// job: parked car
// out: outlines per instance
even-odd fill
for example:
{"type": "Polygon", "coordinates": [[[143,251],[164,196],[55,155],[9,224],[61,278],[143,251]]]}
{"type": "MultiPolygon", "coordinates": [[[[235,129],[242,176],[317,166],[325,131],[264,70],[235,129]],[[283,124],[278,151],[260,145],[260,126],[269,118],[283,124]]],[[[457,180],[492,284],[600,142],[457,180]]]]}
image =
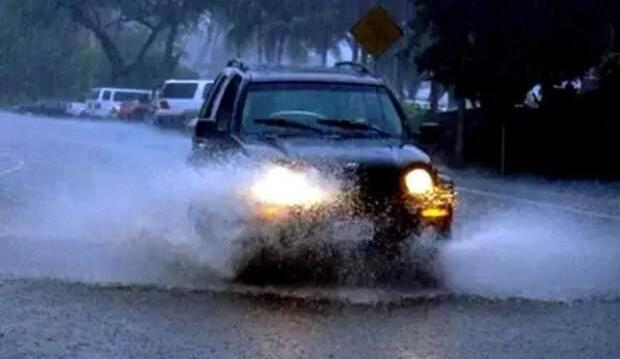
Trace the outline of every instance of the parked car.
{"type": "Polygon", "coordinates": [[[85,115],[87,111],[87,105],[85,101],[72,101],[67,103],[67,108],[66,110],[67,114],[73,117],[81,117],[85,115]]]}
{"type": "Polygon", "coordinates": [[[89,116],[101,118],[117,117],[118,113],[123,102],[131,101],[140,99],[143,96],[151,96],[151,91],[143,89],[134,89],[120,88],[104,87],[102,88],[95,88],[91,90],[87,102],[87,108],[86,112],[89,116]]]}
{"type": "MultiPolygon", "coordinates": [[[[198,166],[243,156],[257,162],[262,171],[244,188],[239,189],[240,201],[248,206],[252,214],[243,227],[249,241],[270,242],[260,237],[266,227],[282,231],[282,238],[287,238],[286,231],[292,228],[307,228],[311,232],[332,220],[367,219],[373,223],[374,232],[371,244],[382,253],[397,256],[411,238],[415,238],[425,229],[432,229],[442,238],[447,238],[451,228],[455,195],[451,179],[441,174],[428,156],[414,144],[413,134],[397,99],[384,82],[362,65],[351,63],[338,63],[335,68],[298,70],[251,68],[232,61],[216,80],[212,91],[194,127],[191,163],[198,166]],[[321,180],[337,172],[343,185],[336,190],[321,180]]],[[[202,199],[198,198],[190,213],[199,233],[208,226],[209,217],[201,212],[202,199]]]]}
{"type": "Polygon", "coordinates": [[[156,108],[154,117],[154,121],[156,125],[181,128],[187,125],[187,121],[195,117],[198,113],[209,93],[213,81],[209,80],[167,80],[161,90],[160,95],[156,102],[156,108]]]}
{"type": "Polygon", "coordinates": [[[15,110],[20,113],[27,113],[39,115],[51,116],[58,117],[67,116],[68,112],[69,105],[66,101],[58,100],[41,100],[31,103],[25,104],[17,106],[15,110]]]}
{"type": "Polygon", "coordinates": [[[153,111],[153,107],[150,99],[148,95],[142,95],[138,100],[128,101],[122,103],[117,116],[120,119],[125,120],[129,120],[144,121],[153,111]]]}

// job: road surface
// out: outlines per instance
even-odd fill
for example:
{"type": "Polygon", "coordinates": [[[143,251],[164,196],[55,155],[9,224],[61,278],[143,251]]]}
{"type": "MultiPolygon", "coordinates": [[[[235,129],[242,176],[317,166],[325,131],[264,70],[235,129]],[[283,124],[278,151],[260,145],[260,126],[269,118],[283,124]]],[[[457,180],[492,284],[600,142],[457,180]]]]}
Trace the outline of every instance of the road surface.
{"type": "Polygon", "coordinates": [[[185,160],[190,147],[187,137],[138,124],[31,117],[0,112],[0,358],[486,358],[620,358],[620,185],[591,182],[551,182],[529,177],[502,179],[490,173],[448,170],[457,180],[461,200],[453,242],[440,246],[432,267],[441,283],[433,287],[419,282],[405,261],[393,278],[373,278],[358,258],[348,258],[336,268],[337,275],[323,282],[319,280],[281,283],[275,275],[256,282],[231,282],[227,279],[235,260],[234,228],[226,224],[241,212],[231,193],[248,179],[253,169],[245,163],[198,172],[187,168],[185,160]],[[198,239],[187,219],[188,208],[195,197],[213,203],[213,214],[221,224],[207,241],[198,239]]]}

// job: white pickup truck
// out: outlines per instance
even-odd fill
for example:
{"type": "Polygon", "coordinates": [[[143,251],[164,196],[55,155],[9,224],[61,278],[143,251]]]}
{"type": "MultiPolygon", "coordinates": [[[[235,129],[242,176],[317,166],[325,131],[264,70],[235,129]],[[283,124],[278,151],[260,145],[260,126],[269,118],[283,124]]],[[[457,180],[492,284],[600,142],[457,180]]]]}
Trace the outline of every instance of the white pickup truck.
{"type": "Polygon", "coordinates": [[[144,97],[151,97],[151,91],[143,89],[135,89],[103,87],[101,88],[92,88],[86,102],[86,115],[93,117],[106,118],[116,117],[123,102],[138,100],[144,97]]]}

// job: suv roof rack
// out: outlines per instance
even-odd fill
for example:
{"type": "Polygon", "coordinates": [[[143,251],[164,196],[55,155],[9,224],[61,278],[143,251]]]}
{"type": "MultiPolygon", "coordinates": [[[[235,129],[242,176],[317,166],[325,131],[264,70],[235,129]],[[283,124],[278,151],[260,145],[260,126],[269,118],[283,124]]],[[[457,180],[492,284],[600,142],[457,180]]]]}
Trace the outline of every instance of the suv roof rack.
{"type": "Polygon", "coordinates": [[[233,67],[238,69],[242,71],[247,71],[248,69],[248,67],[239,59],[235,58],[230,60],[227,62],[227,67],[233,67]]]}
{"type": "Polygon", "coordinates": [[[365,65],[357,62],[349,61],[340,61],[342,62],[337,62],[334,64],[334,68],[343,68],[347,67],[352,69],[361,74],[368,75],[374,75],[372,71],[365,65]]]}

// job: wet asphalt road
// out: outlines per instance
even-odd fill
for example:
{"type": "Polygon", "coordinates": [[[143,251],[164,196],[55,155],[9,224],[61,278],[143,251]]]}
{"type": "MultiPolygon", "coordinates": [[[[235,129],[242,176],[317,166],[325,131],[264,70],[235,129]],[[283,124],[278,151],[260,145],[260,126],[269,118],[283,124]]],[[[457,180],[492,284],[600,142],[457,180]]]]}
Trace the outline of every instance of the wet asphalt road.
{"type": "MultiPolygon", "coordinates": [[[[551,183],[532,178],[504,179],[471,171],[453,172],[460,186],[461,198],[455,243],[440,249],[438,271],[443,279],[438,287],[425,288],[407,278],[391,288],[374,281],[356,288],[350,282],[301,284],[295,289],[267,284],[228,283],[212,273],[223,267],[219,260],[235,248],[224,245],[197,250],[182,227],[187,198],[198,195],[211,198],[238,174],[209,173],[210,189],[206,191],[183,163],[189,149],[188,139],[176,133],[159,131],[142,124],[127,124],[27,117],[0,112],[0,358],[375,358],[620,358],[620,189],[618,185],[585,182],[551,183]]],[[[226,201],[216,197],[219,209],[227,212],[226,201]]]]}

